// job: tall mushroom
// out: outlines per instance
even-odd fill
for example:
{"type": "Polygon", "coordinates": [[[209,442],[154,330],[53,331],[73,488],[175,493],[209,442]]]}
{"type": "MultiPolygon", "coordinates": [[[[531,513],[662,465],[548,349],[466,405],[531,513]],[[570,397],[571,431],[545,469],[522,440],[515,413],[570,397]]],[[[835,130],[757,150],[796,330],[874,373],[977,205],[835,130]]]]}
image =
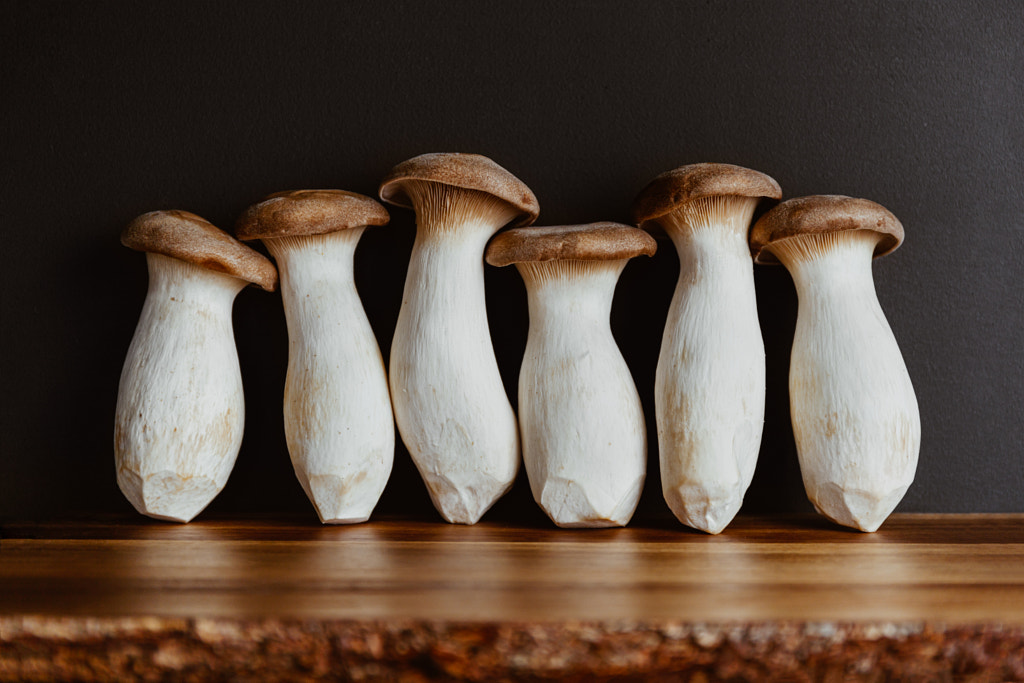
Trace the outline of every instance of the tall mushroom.
{"type": "Polygon", "coordinates": [[[734,165],[705,163],[679,167],[657,177],[634,199],[633,218],[642,228],[662,227],[675,244],[680,260],[680,274],[668,314],[656,373],[655,400],[663,495],[680,522],[715,535],[723,530],[739,510],[755,469],[763,428],[765,393],[764,349],[757,314],[752,262],[747,240],[752,215],[761,198],[780,199],[780,186],[768,175],[734,165]]]}
{"type": "Polygon", "coordinates": [[[901,223],[885,208],[869,200],[838,196],[813,196],[787,200],[763,216],[750,233],[751,248],[758,263],[783,263],[793,277],[800,302],[791,357],[789,385],[791,416],[805,490],[817,510],[837,523],[866,531],[875,531],[900,501],[914,478],[920,445],[920,421],[915,392],[898,346],[876,296],[871,270],[872,259],[895,250],[905,236],[901,223]]]}
{"type": "Polygon", "coordinates": [[[504,390],[490,339],[485,307],[483,254],[486,243],[497,230],[510,223],[521,225],[532,223],[540,212],[536,198],[526,185],[490,159],[472,154],[425,154],[398,164],[381,183],[380,196],[383,201],[416,210],[417,230],[392,347],[390,362],[390,387],[399,432],[425,482],[434,505],[448,522],[472,524],[512,485],[518,468],[519,446],[516,418],[504,390]]]}
{"type": "Polygon", "coordinates": [[[638,228],[609,222],[585,225],[514,229],[498,234],[487,247],[486,262],[496,266],[516,265],[527,287],[530,319],[529,335],[519,380],[519,410],[523,455],[534,498],[556,524],[563,527],[605,527],[627,525],[637,505],[646,473],[646,434],[642,405],[631,375],[611,332],[609,318],[617,280],[630,257],[655,253],[656,241],[638,228]]]}
{"type": "Polygon", "coordinates": [[[123,245],[146,253],[150,279],[143,310],[130,345],[120,379],[116,411],[114,444],[117,481],[123,493],[140,513],[159,519],[188,522],[212,501],[226,483],[241,444],[244,422],[242,383],[233,334],[231,311],[235,295],[251,282],[270,292],[276,287],[277,274],[270,261],[196,215],[182,211],[155,211],[136,218],[121,233],[123,245]]]}
{"type": "Polygon", "coordinates": [[[289,333],[289,359],[284,398],[284,428],[295,474],[323,523],[353,523],[367,520],[385,487],[392,468],[394,449],[394,425],[383,360],[355,286],[353,269],[356,246],[366,227],[388,224],[389,216],[383,206],[368,197],[338,190],[303,190],[275,194],[248,209],[239,219],[235,232],[241,240],[261,239],[279,266],[283,301],[289,333]]]}

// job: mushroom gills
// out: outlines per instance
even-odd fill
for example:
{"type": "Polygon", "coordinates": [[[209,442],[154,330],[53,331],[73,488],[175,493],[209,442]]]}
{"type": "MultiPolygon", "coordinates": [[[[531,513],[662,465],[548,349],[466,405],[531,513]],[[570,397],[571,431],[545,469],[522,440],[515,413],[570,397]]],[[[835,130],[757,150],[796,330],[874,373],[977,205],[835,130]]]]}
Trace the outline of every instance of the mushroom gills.
{"type": "Polygon", "coordinates": [[[810,234],[778,240],[767,246],[791,272],[798,293],[799,309],[791,359],[790,381],[791,415],[803,479],[808,496],[818,511],[838,523],[865,531],[875,531],[899,503],[914,477],[919,454],[921,426],[916,396],[900,350],[876,296],[871,270],[872,256],[880,235],[865,229],[818,234],[810,234]]]}
{"type": "Polygon", "coordinates": [[[485,301],[483,250],[492,234],[519,214],[514,207],[483,192],[466,190],[437,183],[409,182],[405,189],[417,210],[417,235],[413,248],[389,363],[392,400],[399,430],[439,512],[448,522],[474,524],[512,485],[519,467],[519,441],[516,417],[506,396],[490,339],[485,301]]]}

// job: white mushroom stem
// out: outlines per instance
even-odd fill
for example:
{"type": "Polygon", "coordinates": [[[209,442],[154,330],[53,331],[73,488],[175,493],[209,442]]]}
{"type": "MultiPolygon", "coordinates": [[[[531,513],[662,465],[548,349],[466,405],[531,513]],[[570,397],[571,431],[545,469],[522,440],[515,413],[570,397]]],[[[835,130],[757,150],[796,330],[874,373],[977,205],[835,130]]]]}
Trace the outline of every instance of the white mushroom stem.
{"type": "Polygon", "coordinates": [[[248,282],[160,254],[148,253],[149,287],[143,310],[126,358],[120,380],[115,423],[115,453],[117,481],[124,494],[139,512],[155,518],[183,522],[191,520],[222,490],[233,467],[242,440],[244,421],[242,382],[233,334],[231,311],[235,296],[248,282]]]}
{"type": "Polygon", "coordinates": [[[485,305],[483,252],[489,237],[518,214],[514,207],[489,195],[433,183],[411,182],[405,188],[416,210],[418,227],[391,352],[390,375],[392,398],[399,430],[439,512],[448,522],[472,524],[512,486],[518,467],[519,445],[516,418],[504,390],[490,338],[485,305]]]}
{"type": "Polygon", "coordinates": [[[754,472],[762,435],[765,397],[765,371],[764,348],[757,315],[752,262],[747,239],[750,222],[758,197],[721,196],[696,199],[660,220],[679,251],[680,275],[667,318],[657,370],[655,391],[662,486],[665,500],[681,522],[714,535],[722,531],[738,512],[754,472]]]}
{"type": "Polygon", "coordinates": [[[920,418],[915,394],[901,353],[876,296],[871,271],[872,255],[880,235],[872,231],[854,230],[794,237],[770,243],[769,248],[791,272],[798,293],[799,309],[790,367],[791,418],[806,491],[817,510],[837,523],[867,531],[875,531],[900,501],[914,477],[920,445],[920,418]]]}
{"type": "Polygon", "coordinates": [[[612,335],[608,321],[616,282],[627,261],[561,261],[516,263],[528,290],[530,324],[528,340],[519,382],[519,405],[524,461],[535,500],[559,527],[601,527],[626,525],[635,510],[643,486],[646,463],[646,434],[642,407],[631,374],[612,335]]]}
{"type": "Polygon", "coordinates": [[[295,473],[322,522],[336,524],[362,522],[368,519],[385,487],[392,468],[394,448],[394,426],[383,360],[355,287],[353,269],[354,253],[364,227],[321,235],[277,238],[263,240],[278,264],[289,337],[289,360],[284,399],[284,424],[288,447],[295,473]]]}

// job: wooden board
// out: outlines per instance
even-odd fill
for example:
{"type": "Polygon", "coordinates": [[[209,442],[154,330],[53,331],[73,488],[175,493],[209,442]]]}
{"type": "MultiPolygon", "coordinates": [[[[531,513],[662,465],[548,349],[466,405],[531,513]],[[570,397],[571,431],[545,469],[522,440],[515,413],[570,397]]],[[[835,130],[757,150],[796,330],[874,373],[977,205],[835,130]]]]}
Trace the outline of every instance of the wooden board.
{"type": "MultiPolygon", "coordinates": [[[[952,637],[970,652],[1024,651],[1024,515],[896,515],[875,535],[846,531],[815,517],[739,518],[723,535],[711,537],[668,523],[615,530],[561,530],[550,527],[526,528],[488,521],[472,527],[417,521],[387,520],[346,527],[326,527],[300,519],[210,519],[179,526],[134,518],[3,525],[0,543],[0,622],[10,643],[68,642],[143,638],[157,649],[174,634],[188,633],[187,642],[204,642],[201,633],[229,631],[236,644],[246,642],[245,629],[311,629],[342,629],[347,640],[402,643],[417,632],[433,653],[439,642],[452,643],[452,633],[491,633],[506,632],[511,643],[534,628],[551,645],[567,637],[581,653],[602,644],[632,642],[643,634],[662,634],[643,647],[659,649],[670,632],[713,649],[762,642],[785,642],[806,655],[808,639],[856,646],[906,640],[922,643],[932,662],[952,637]]],[[[1021,654],[993,659],[1001,677],[1014,676],[1021,654]]],[[[503,667],[482,670],[480,681],[510,675],[514,652],[506,652],[503,667]]],[[[480,652],[463,643],[452,661],[475,661],[480,652]]],[[[394,663],[398,646],[366,661],[394,663]]],[[[52,653],[34,660],[49,676],[52,653]]],[[[26,677],[24,650],[19,650],[17,677],[26,677]]],[[[575,672],[598,676],[594,661],[575,672]]]]}
{"type": "Polygon", "coordinates": [[[184,525],[154,524],[138,518],[106,522],[4,525],[0,569],[0,612],[90,616],[259,616],[374,619],[407,618],[463,620],[680,619],[691,621],[822,620],[925,620],[959,623],[994,622],[1024,624],[1024,515],[984,516],[903,516],[894,517],[875,535],[845,531],[808,517],[777,520],[741,517],[722,535],[713,537],[673,527],[608,530],[525,529],[487,522],[471,527],[426,522],[386,521],[329,528],[292,520],[213,520],[184,525]]]}

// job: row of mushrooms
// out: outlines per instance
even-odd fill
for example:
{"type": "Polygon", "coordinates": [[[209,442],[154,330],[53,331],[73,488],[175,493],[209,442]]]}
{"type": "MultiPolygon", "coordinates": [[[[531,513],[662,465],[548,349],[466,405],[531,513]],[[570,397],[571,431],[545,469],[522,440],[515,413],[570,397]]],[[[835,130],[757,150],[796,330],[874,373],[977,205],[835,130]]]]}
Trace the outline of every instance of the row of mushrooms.
{"type": "Polygon", "coordinates": [[[538,200],[524,183],[487,157],[468,154],[425,154],[398,164],[380,184],[380,200],[416,211],[417,230],[387,371],[352,279],[355,248],[365,228],[388,223],[387,209],[369,197],[336,190],[280,192],[249,208],[235,225],[238,241],[261,240],[277,265],[192,213],[155,211],[135,219],[121,235],[124,245],[147,253],[150,287],[120,380],[114,438],[118,485],[139,513],[187,523],[225,486],[240,446],[244,420],[241,379],[231,324],[232,300],[250,282],[272,292],[279,281],[290,338],[284,401],[284,429],[295,474],[324,524],[368,520],[391,474],[396,424],[439,513],[451,523],[473,524],[512,486],[522,456],[534,498],[556,524],[567,528],[627,525],[638,503],[645,479],[647,435],[639,393],[609,327],[615,285],[629,258],[656,253],[655,235],[668,235],[679,253],[680,273],[664,332],[654,388],[663,495],[675,515],[686,525],[717,535],[734,519],[753,476],[762,435],[765,400],[765,358],[754,293],[753,263],[782,263],[792,274],[800,300],[790,373],[791,418],[806,492],[818,511],[841,525],[875,531],[901,500],[915,474],[920,440],[919,408],[902,356],[875,295],[870,262],[901,244],[903,227],[889,211],[868,200],[839,196],[802,197],[779,203],[750,227],[759,202],[781,200],[779,184],[763,173],[727,164],[694,164],[655,177],[633,202],[634,226],[613,223],[532,228],[539,212],[538,200]],[[518,420],[504,391],[488,330],[484,291],[484,261],[495,266],[515,265],[527,286],[530,328],[519,380],[518,420]]]}

